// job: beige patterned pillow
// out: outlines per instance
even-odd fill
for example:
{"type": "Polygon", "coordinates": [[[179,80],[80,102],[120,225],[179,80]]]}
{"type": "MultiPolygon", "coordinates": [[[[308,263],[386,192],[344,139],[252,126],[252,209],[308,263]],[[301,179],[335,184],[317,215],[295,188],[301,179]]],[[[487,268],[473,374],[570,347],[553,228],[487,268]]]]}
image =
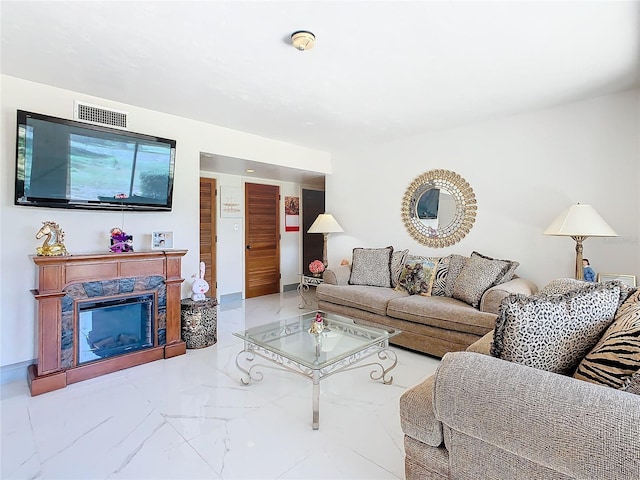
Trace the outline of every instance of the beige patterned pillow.
{"type": "Polygon", "coordinates": [[[454,285],[457,278],[466,264],[470,257],[467,257],[455,254],[449,255],[449,266],[446,278],[446,282],[444,292],[446,297],[452,297],[454,285]]]}
{"type": "Polygon", "coordinates": [[[545,287],[540,290],[539,294],[544,295],[561,295],[577,289],[591,284],[588,282],[571,278],[559,278],[551,281],[545,287]]]}
{"type": "Polygon", "coordinates": [[[511,260],[504,260],[494,259],[490,257],[486,256],[475,251],[471,253],[471,257],[480,257],[487,260],[491,260],[497,262],[501,262],[508,266],[504,274],[501,278],[497,279],[496,284],[501,284],[511,280],[514,277],[515,271],[519,265],[519,262],[511,260]]]}
{"type": "Polygon", "coordinates": [[[453,297],[477,308],[484,293],[488,288],[497,284],[499,280],[503,278],[509,266],[506,262],[490,259],[476,255],[472,255],[465,265],[455,281],[453,291],[453,297]]]}
{"type": "Polygon", "coordinates": [[[636,290],[617,310],[614,321],[595,346],[580,363],[573,377],[593,383],[619,388],[623,387],[624,380],[640,369],[640,290],[636,290]]]}
{"type": "Polygon", "coordinates": [[[391,287],[391,259],[393,252],[393,246],[383,248],[354,248],[350,278],[348,283],[352,285],[363,285],[385,287],[391,287]]]}

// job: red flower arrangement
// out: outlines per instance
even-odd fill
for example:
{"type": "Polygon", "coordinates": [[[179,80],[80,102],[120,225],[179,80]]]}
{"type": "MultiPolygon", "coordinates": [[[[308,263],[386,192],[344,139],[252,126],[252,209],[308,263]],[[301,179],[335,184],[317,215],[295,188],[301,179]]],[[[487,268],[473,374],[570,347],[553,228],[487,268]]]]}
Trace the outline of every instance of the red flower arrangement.
{"type": "Polygon", "coordinates": [[[323,272],[324,272],[325,268],[324,264],[319,260],[315,260],[309,264],[309,271],[314,274],[319,274],[323,272]]]}

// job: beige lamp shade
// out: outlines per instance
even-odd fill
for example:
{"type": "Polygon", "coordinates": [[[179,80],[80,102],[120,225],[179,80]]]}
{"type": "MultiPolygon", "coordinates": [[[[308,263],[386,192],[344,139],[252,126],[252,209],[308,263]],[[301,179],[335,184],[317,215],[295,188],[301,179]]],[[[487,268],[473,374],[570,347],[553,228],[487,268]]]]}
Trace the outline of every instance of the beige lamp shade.
{"type": "Polygon", "coordinates": [[[592,206],[577,204],[569,207],[560,214],[544,232],[545,235],[568,236],[582,236],[587,237],[596,236],[607,237],[618,236],[615,232],[596,211],[592,206]]]}
{"type": "Polygon", "coordinates": [[[592,236],[603,237],[611,237],[618,236],[615,232],[596,211],[592,206],[577,204],[569,207],[562,212],[551,224],[544,232],[545,235],[564,236],[571,236],[576,242],[576,255],[575,278],[579,280],[583,280],[583,247],[582,242],[587,238],[592,236]]]}
{"type": "Polygon", "coordinates": [[[309,229],[307,233],[330,233],[343,232],[343,230],[331,213],[324,213],[319,215],[309,229]]]}
{"type": "Polygon", "coordinates": [[[319,233],[323,234],[323,263],[326,267],[328,266],[327,253],[327,238],[330,233],[344,232],[342,228],[335,219],[332,214],[327,213],[319,214],[319,215],[308,230],[307,233],[319,233]]]}

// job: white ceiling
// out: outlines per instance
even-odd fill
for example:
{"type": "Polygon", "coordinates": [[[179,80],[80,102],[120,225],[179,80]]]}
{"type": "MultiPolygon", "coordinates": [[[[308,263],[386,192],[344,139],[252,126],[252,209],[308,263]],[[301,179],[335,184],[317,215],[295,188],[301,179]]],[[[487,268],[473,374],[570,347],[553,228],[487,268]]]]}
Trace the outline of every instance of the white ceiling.
{"type": "Polygon", "coordinates": [[[47,1],[1,1],[1,70],[4,74],[331,152],[393,140],[432,130],[452,127],[489,118],[547,107],[639,86],[640,48],[640,2],[636,1],[388,1],[47,1]],[[314,49],[302,53],[291,46],[290,33],[305,28],[315,33],[317,41],[314,49]]]}

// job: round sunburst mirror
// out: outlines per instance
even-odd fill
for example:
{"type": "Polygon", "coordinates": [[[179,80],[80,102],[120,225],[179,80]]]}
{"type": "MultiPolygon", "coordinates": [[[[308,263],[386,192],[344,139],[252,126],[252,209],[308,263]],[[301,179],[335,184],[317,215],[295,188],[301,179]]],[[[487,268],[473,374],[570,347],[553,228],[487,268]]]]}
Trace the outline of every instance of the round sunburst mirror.
{"type": "Polygon", "coordinates": [[[465,179],[456,173],[448,170],[437,169],[426,172],[414,179],[408,188],[402,200],[402,220],[410,235],[420,243],[430,247],[440,248],[454,245],[467,235],[475,221],[477,208],[475,196],[472,188],[465,179]]]}

